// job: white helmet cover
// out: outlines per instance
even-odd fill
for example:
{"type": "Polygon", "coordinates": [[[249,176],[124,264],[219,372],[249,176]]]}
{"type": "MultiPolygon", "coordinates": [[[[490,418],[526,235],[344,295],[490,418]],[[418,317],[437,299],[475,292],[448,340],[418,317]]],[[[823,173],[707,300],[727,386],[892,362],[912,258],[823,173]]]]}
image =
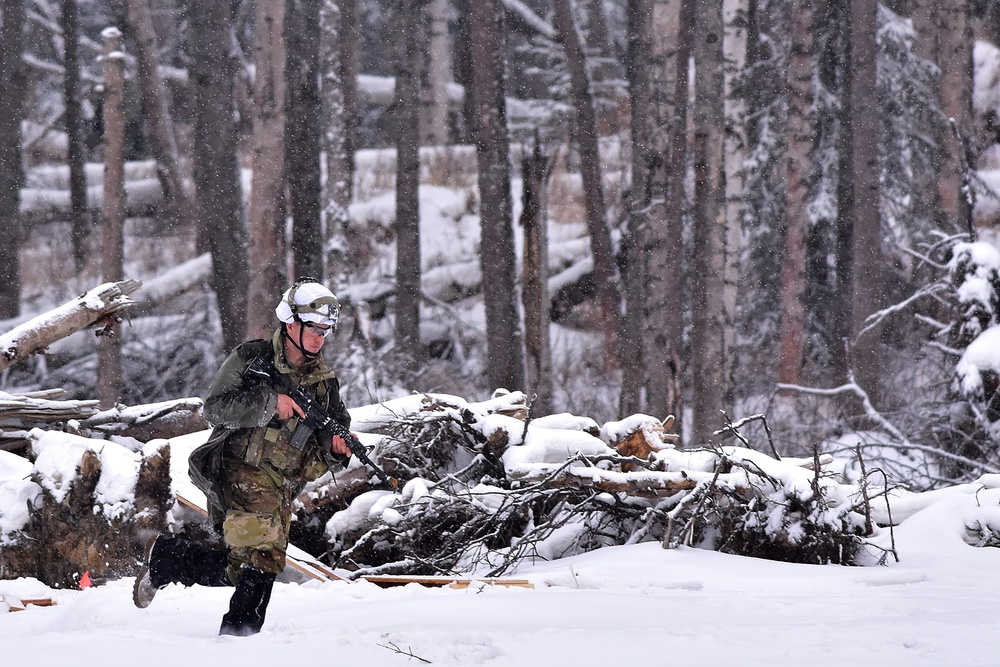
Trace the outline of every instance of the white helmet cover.
{"type": "Polygon", "coordinates": [[[307,321],[336,328],[339,316],[339,303],[335,295],[323,285],[317,282],[301,282],[294,285],[284,293],[280,302],[275,309],[275,313],[279,320],[285,323],[291,323],[297,321],[307,321]]]}

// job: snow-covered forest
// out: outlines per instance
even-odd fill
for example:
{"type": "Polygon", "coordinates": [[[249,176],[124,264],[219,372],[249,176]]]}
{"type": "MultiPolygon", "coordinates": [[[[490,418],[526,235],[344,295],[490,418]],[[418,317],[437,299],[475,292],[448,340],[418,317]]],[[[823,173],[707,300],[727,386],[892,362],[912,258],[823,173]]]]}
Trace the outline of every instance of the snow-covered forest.
{"type": "MultiPolygon", "coordinates": [[[[510,573],[524,560],[561,558],[604,547],[654,541],[795,562],[866,565],[898,559],[892,529],[947,491],[995,495],[1000,458],[1000,3],[946,0],[824,2],[761,0],[330,0],[205,2],[173,0],[0,0],[0,347],[0,576],[36,576],[51,586],[75,586],[84,570],[101,583],[134,574],[143,536],[154,530],[200,530],[198,518],[174,502],[186,443],[206,436],[199,398],[234,345],[273,332],[276,301],[294,279],[311,275],[331,287],[343,305],[340,327],[325,348],[366,445],[402,486],[394,495],[357,467],[315,483],[299,500],[296,543],[349,578],[383,574],[510,573]],[[34,551],[42,534],[52,543],[44,565],[34,551]]],[[[967,545],[1000,545],[1000,522],[985,508],[966,517],[967,545]]]]}

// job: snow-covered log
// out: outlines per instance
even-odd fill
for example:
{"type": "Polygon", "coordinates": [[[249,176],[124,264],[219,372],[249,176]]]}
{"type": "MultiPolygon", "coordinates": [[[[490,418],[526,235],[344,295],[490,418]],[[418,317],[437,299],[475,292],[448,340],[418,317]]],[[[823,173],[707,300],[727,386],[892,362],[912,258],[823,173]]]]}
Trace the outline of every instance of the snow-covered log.
{"type": "Polygon", "coordinates": [[[12,486],[9,482],[4,491],[15,494],[22,502],[15,505],[17,512],[0,513],[0,578],[31,576],[53,587],[76,587],[82,573],[89,571],[91,579],[96,583],[134,573],[137,557],[149,535],[166,531],[167,512],[172,505],[169,446],[151,446],[139,453],[112,442],[35,429],[29,435],[33,461],[0,450],[0,470],[18,469],[20,476],[12,486]]]}
{"type": "Polygon", "coordinates": [[[141,287],[141,282],[136,280],[125,280],[119,282],[105,283],[53,310],[42,314],[18,326],[0,337],[0,371],[27,358],[31,354],[42,350],[59,339],[95,324],[106,318],[113,317],[133,303],[129,296],[141,287]]]}

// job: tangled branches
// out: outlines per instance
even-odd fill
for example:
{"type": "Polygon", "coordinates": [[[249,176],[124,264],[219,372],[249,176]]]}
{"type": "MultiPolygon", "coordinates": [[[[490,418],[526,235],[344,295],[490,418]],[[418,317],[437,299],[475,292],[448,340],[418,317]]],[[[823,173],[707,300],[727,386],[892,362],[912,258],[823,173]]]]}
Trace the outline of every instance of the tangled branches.
{"type": "Polygon", "coordinates": [[[745,555],[794,562],[853,564],[872,529],[866,491],[839,482],[825,469],[832,457],[780,460],[743,446],[681,451],[676,449],[652,417],[638,416],[596,430],[579,418],[542,418],[528,423],[478,405],[425,399],[422,409],[400,416],[382,429],[386,436],[380,448],[382,463],[406,483],[400,495],[374,490],[360,495],[327,523],[331,561],[359,576],[374,574],[442,574],[475,573],[498,577],[525,560],[551,560],[610,545],[658,541],[666,547],[689,545],[745,555]],[[638,437],[648,443],[643,455],[624,455],[618,450],[624,440],[638,437]]]}

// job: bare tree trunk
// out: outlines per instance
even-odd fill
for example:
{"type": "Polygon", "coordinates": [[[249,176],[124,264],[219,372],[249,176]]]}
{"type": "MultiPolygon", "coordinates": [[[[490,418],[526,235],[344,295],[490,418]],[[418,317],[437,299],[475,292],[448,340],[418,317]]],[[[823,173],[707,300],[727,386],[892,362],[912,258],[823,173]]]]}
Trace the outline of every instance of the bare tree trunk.
{"type": "Polygon", "coordinates": [[[939,5],[940,33],[941,108],[946,117],[954,121],[957,132],[949,128],[945,131],[942,146],[938,191],[947,229],[972,231],[972,207],[963,189],[966,185],[968,176],[965,172],[965,164],[975,164],[975,158],[970,147],[974,144],[974,129],[972,120],[973,64],[972,56],[973,40],[970,16],[970,3],[963,0],[946,0],[939,5]]]}
{"type": "Polygon", "coordinates": [[[420,165],[419,160],[421,88],[420,82],[424,51],[420,46],[423,42],[422,29],[423,2],[400,0],[396,4],[396,17],[401,44],[397,52],[394,113],[397,120],[396,129],[396,283],[394,339],[396,350],[414,364],[422,357],[419,337],[421,292],[419,186],[420,165]]]}
{"type": "Polygon", "coordinates": [[[691,352],[693,371],[693,438],[696,443],[706,442],[723,423],[720,411],[728,410],[732,399],[731,366],[733,322],[723,300],[727,234],[724,201],[724,177],[723,30],[721,0],[698,3],[696,17],[695,46],[696,78],[695,82],[694,151],[695,186],[691,352]]]}
{"type": "Polygon", "coordinates": [[[267,337],[274,328],[274,305],[286,288],[284,227],[285,223],[284,172],[284,109],[285,91],[284,70],[286,57],[284,39],[285,6],[283,2],[259,2],[256,6],[255,54],[256,74],[254,89],[253,172],[250,215],[250,278],[248,292],[247,327],[250,337],[267,337]]]}
{"type": "Polygon", "coordinates": [[[608,28],[602,0],[585,0],[584,7],[588,27],[586,43],[595,51],[595,55],[602,61],[595,69],[594,76],[596,80],[602,81],[615,78],[620,78],[622,74],[620,64],[616,56],[608,28]]]}
{"type": "Polygon", "coordinates": [[[806,269],[810,164],[815,133],[812,122],[814,61],[813,56],[813,17],[812,0],[804,0],[791,5],[791,39],[790,58],[786,73],[786,87],[788,99],[788,125],[786,151],[786,225],[780,291],[781,330],[778,369],[778,382],[799,385],[804,357],[804,341],[806,269]]]}
{"type": "Polygon", "coordinates": [[[24,103],[26,96],[26,84],[22,60],[25,5],[24,0],[1,0],[2,20],[0,27],[0,126],[0,229],[4,230],[5,240],[0,246],[0,318],[14,318],[20,313],[20,253],[22,230],[19,210],[21,201],[20,190],[24,181],[21,144],[22,140],[21,123],[24,116],[24,103]]]}
{"type": "Polygon", "coordinates": [[[291,241],[295,279],[307,276],[320,280],[324,279],[323,248],[324,235],[321,228],[320,127],[321,105],[319,91],[320,0],[288,0],[285,30],[285,42],[287,47],[285,114],[286,124],[285,155],[289,210],[293,221],[291,241]]]}
{"type": "MultiPolygon", "coordinates": [[[[348,124],[346,104],[347,92],[342,44],[346,39],[343,13],[340,6],[350,4],[353,0],[323,0],[320,17],[321,31],[320,56],[321,88],[324,122],[322,144],[326,167],[326,179],[323,194],[323,215],[328,247],[339,247],[343,244],[332,242],[346,233],[348,222],[348,208],[351,201],[353,162],[348,134],[348,124]]],[[[342,261],[327,265],[328,271],[335,269],[343,271],[342,261]]]]}
{"type": "MultiPolygon", "coordinates": [[[[105,133],[104,206],[102,213],[102,277],[105,282],[120,282],[123,277],[123,230],[125,217],[124,163],[125,118],[124,109],[124,57],[122,33],[116,28],[106,28],[102,34],[104,39],[104,129],[105,133]]],[[[97,393],[102,406],[109,409],[121,398],[122,379],[120,324],[113,320],[106,328],[98,347],[97,393]]]]}
{"type": "Polygon", "coordinates": [[[469,3],[470,46],[474,105],[475,135],[477,149],[481,223],[481,257],[487,332],[488,381],[495,388],[520,389],[524,384],[524,364],[523,335],[519,325],[515,285],[516,263],[514,252],[505,93],[505,38],[503,9],[499,0],[476,0],[469,3]]]}
{"type": "Polygon", "coordinates": [[[449,7],[448,0],[430,0],[427,4],[427,13],[426,22],[428,29],[426,40],[427,48],[426,85],[424,89],[424,105],[425,113],[421,114],[421,144],[427,146],[441,146],[450,143],[449,103],[448,86],[452,80],[451,57],[448,36],[449,29],[447,18],[449,7]]]}
{"type": "Polygon", "coordinates": [[[594,261],[594,277],[603,315],[608,368],[617,366],[618,348],[620,329],[618,310],[621,298],[618,278],[614,262],[614,251],[606,218],[596,117],[581,36],[574,20],[570,0],[554,0],[553,4],[555,24],[564,48],[571,81],[571,88],[577,126],[577,137],[585,202],[586,218],[594,261]]]}
{"type": "Polygon", "coordinates": [[[642,346],[642,335],[646,314],[643,310],[647,286],[645,240],[651,232],[649,228],[652,200],[652,178],[660,157],[653,138],[654,124],[652,100],[653,68],[652,58],[653,46],[652,28],[654,0],[629,0],[627,7],[628,29],[628,49],[626,68],[630,96],[631,182],[627,227],[623,242],[626,259],[626,268],[623,277],[625,288],[625,318],[620,345],[623,375],[619,409],[621,414],[633,414],[644,410],[642,390],[646,377],[642,346]]]}
{"type": "Polygon", "coordinates": [[[548,414],[552,411],[552,392],[551,359],[549,340],[550,311],[548,289],[548,247],[546,194],[553,159],[543,154],[537,133],[532,153],[522,157],[522,176],[523,188],[522,211],[520,219],[524,234],[523,255],[523,299],[527,372],[527,390],[534,395],[531,412],[536,416],[548,414]]]}
{"type": "Polygon", "coordinates": [[[694,46],[695,22],[695,0],[675,0],[654,5],[654,35],[676,34],[676,52],[671,59],[665,43],[663,51],[655,49],[653,62],[658,63],[662,60],[665,72],[673,75],[664,88],[672,93],[672,104],[660,102],[656,117],[670,119],[664,123],[668,131],[664,160],[663,184],[657,186],[657,194],[664,197],[665,210],[662,224],[652,225],[648,241],[649,283],[646,310],[650,315],[643,331],[645,365],[649,390],[648,411],[658,416],[673,415],[678,418],[678,434],[682,433],[680,425],[682,411],[685,368],[681,362],[683,346],[683,320],[685,279],[683,231],[687,200],[686,192],[689,118],[688,114],[690,61],[694,46]]]}
{"type": "Polygon", "coordinates": [[[61,0],[61,17],[64,46],[64,120],[68,143],[68,160],[70,172],[70,198],[73,256],[77,272],[83,271],[87,253],[86,243],[91,231],[91,223],[87,203],[87,189],[81,106],[79,85],[80,69],[78,53],[79,35],[77,0],[61,0]]]}
{"type": "Polygon", "coordinates": [[[212,259],[212,282],[216,294],[225,350],[230,351],[246,337],[247,232],[244,220],[238,157],[234,91],[237,62],[232,50],[234,41],[230,4],[190,0],[188,6],[192,55],[190,67],[193,96],[196,104],[193,171],[200,228],[206,230],[212,259]]]}
{"type": "Polygon", "coordinates": [[[842,187],[838,225],[842,230],[838,252],[847,256],[841,259],[843,273],[837,277],[846,307],[843,323],[849,333],[851,344],[849,364],[857,380],[877,406],[879,401],[880,377],[878,365],[878,333],[870,332],[861,340],[857,339],[866,317],[879,310],[881,279],[881,228],[879,202],[879,170],[877,146],[877,115],[870,110],[880,108],[876,93],[876,21],[877,3],[873,0],[858,0],[850,6],[850,52],[842,129],[842,187]]]}
{"type": "MultiPolygon", "coordinates": [[[[971,207],[961,190],[964,183],[963,153],[973,144],[973,131],[971,101],[972,95],[972,33],[969,3],[955,0],[914,0],[910,5],[910,15],[918,36],[916,47],[917,54],[938,66],[941,73],[935,91],[945,117],[953,119],[965,143],[959,141],[951,127],[945,127],[937,136],[938,149],[934,162],[938,184],[934,199],[934,216],[938,225],[947,230],[969,231],[971,222],[971,207]]],[[[996,3],[990,2],[987,10],[992,22],[997,14],[996,3]]]]}
{"type": "Polygon", "coordinates": [[[135,42],[138,64],[138,77],[150,131],[149,139],[153,154],[159,165],[158,174],[167,207],[168,216],[175,222],[193,229],[190,207],[183,188],[183,178],[166,88],[160,75],[157,40],[147,0],[125,0],[129,23],[135,42]]]}
{"type": "Polygon", "coordinates": [[[736,309],[740,291],[743,286],[741,265],[742,250],[746,245],[743,227],[744,197],[744,161],[748,144],[745,101],[737,89],[737,79],[745,73],[747,54],[747,31],[748,0],[723,0],[723,73],[724,80],[723,97],[725,126],[724,137],[724,181],[725,185],[724,204],[726,225],[723,304],[731,331],[728,335],[728,346],[732,357],[727,360],[729,381],[735,389],[735,343],[736,309]]]}
{"type": "Polygon", "coordinates": [[[341,13],[340,49],[341,65],[341,82],[343,93],[345,152],[348,157],[349,177],[346,181],[347,188],[346,195],[349,203],[353,196],[353,180],[355,173],[355,154],[358,149],[358,130],[360,123],[360,110],[358,88],[358,77],[361,72],[360,56],[361,52],[361,24],[359,0],[337,0],[341,13]]]}

